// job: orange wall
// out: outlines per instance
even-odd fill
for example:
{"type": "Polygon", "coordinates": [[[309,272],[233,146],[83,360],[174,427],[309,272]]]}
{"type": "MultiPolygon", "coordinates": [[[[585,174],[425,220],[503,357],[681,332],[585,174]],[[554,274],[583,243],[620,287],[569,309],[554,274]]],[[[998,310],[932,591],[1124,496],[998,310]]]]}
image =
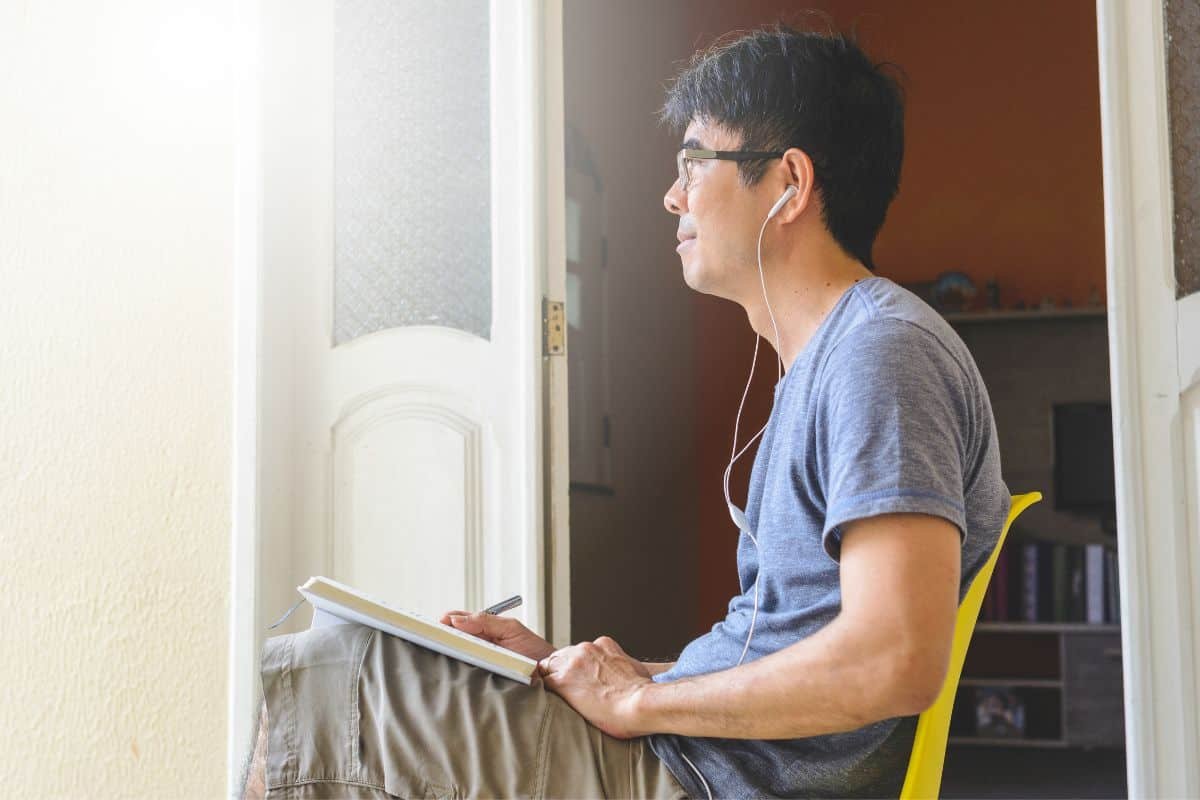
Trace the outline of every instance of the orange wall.
{"type": "MultiPolygon", "coordinates": [[[[906,71],[906,149],[901,188],[874,249],[879,273],[900,282],[932,279],[943,270],[964,270],[982,287],[987,278],[997,278],[1004,307],[1020,298],[1033,305],[1045,295],[1082,305],[1093,285],[1105,299],[1104,245],[1095,9],[1092,0],[957,2],[946,0],[898,3],[893,0],[835,0],[805,5],[829,10],[843,31],[858,17],[859,40],[872,58],[897,62],[906,71]]],[[[721,482],[732,442],[732,428],[754,347],[754,337],[739,306],[695,294],[697,405],[700,599],[695,622],[699,633],[724,616],[729,597],[737,591],[735,560],[736,532],[725,510],[721,482]]],[[[700,47],[727,30],[759,26],[796,9],[797,4],[762,0],[733,4],[718,0],[697,0],[691,39],[700,47]]],[[[743,412],[739,447],[766,422],[775,375],[774,354],[765,340],[760,345],[757,378],[743,412]]],[[[757,442],[736,463],[730,482],[734,502],[742,506],[757,442]]]]}

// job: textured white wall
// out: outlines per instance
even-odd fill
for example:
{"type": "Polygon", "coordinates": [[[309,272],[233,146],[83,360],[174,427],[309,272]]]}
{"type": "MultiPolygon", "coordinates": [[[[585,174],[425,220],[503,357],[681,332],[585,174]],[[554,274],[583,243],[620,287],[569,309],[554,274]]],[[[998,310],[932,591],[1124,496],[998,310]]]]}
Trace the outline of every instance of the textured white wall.
{"type": "Polygon", "coordinates": [[[224,793],[231,403],[233,83],[229,57],[233,25],[233,0],[115,0],[103,3],[59,0],[0,0],[0,619],[0,767],[5,795],[15,797],[219,797],[224,793]]]}

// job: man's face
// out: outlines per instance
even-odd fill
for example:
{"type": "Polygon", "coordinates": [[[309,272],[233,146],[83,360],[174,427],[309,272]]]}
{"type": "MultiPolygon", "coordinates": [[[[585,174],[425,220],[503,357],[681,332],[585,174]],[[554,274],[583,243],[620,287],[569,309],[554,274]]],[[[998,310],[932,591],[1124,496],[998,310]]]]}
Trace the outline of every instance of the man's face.
{"type": "MultiPolygon", "coordinates": [[[[759,284],[756,247],[758,230],[772,202],[763,199],[765,180],[751,188],[744,187],[739,180],[737,163],[731,160],[694,160],[690,166],[691,176],[687,190],[683,191],[678,177],[664,196],[664,204],[668,211],[679,216],[678,235],[684,241],[676,248],[681,259],[684,280],[691,289],[738,302],[759,284]]],[[[740,139],[719,127],[705,125],[694,120],[685,130],[683,147],[719,150],[740,150],[740,139]]]]}

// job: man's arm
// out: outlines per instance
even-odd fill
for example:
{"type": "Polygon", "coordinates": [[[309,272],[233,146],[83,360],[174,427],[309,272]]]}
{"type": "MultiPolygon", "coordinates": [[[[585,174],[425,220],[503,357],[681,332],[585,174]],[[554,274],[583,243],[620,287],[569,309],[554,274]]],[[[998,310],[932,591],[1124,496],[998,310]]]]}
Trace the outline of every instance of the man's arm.
{"type": "Polygon", "coordinates": [[[676,662],[651,662],[641,661],[642,666],[645,667],[651,676],[664,672],[672,668],[676,662]]]}
{"type": "Polygon", "coordinates": [[[935,700],[946,675],[957,609],[962,537],[957,526],[939,516],[896,512],[844,524],[840,561],[842,613],[817,633],[779,651],[742,666],[672,682],[645,684],[636,694],[631,728],[637,731],[752,739],[794,738],[852,730],[881,719],[920,713],[935,700]]]}

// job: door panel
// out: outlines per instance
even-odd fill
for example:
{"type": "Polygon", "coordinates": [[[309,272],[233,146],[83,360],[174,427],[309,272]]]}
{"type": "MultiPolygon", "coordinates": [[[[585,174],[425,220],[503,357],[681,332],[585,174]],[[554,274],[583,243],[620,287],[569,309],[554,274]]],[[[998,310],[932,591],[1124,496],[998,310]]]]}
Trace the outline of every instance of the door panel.
{"type": "Polygon", "coordinates": [[[351,576],[353,584],[380,596],[389,592],[397,601],[413,605],[405,587],[425,587],[426,594],[418,599],[436,610],[478,607],[484,600],[479,567],[484,513],[481,428],[476,420],[453,409],[453,398],[438,398],[416,389],[394,389],[363,402],[333,426],[333,520],[330,564],[335,575],[351,576]],[[418,492],[396,491],[404,486],[421,488],[418,492]],[[435,585],[426,586],[429,575],[439,576],[435,585]]]}
{"type": "MultiPolygon", "coordinates": [[[[263,323],[263,352],[264,466],[277,472],[264,478],[259,620],[267,624],[295,599],[294,587],[314,574],[328,575],[396,605],[434,617],[451,608],[479,608],[515,593],[525,600],[513,615],[540,630],[545,614],[543,438],[544,404],[555,400],[565,380],[545,388],[540,331],[541,299],[547,280],[546,250],[535,237],[554,235],[545,220],[545,160],[556,156],[527,133],[548,124],[538,101],[542,1],[454,0],[433,4],[412,0],[269,0],[263,15],[263,323]]],[[[298,614],[274,633],[305,627],[309,616],[298,614]]]]}

